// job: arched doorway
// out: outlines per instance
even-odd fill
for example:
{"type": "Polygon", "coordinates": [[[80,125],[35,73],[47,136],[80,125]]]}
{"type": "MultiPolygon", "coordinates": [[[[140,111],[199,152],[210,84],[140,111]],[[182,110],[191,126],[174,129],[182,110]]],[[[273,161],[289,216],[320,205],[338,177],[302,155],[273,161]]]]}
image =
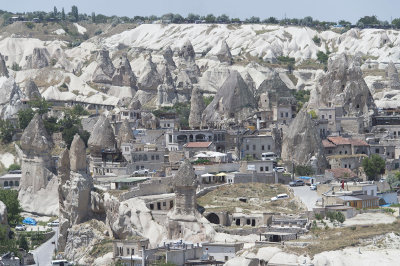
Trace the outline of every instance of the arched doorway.
{"type": "Polygon", "coordinates": [[[216,224],[220,224],[220,220],[218,216],[218,215],[215,214],[215,213],[211,213],[206,216],[208,217],[206,217],[209,222],[216,224]]]}

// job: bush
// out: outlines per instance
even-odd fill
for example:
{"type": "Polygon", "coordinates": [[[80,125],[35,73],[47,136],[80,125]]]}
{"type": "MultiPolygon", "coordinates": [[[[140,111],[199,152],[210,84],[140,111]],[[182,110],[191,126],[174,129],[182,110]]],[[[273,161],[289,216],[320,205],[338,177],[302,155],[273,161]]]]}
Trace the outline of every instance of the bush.
{"type": "Polygon", "coordinates": [[[95,31],[94,35],[97,35],[95,36],[102,34],[102,30],[100,29],[96,31],[95,31]]]}
{"type": "Polygon", "coordinates": [[[295,166],[295,171],[296,175],[301,176],[309,176],[314,174],[314,171],[311,166],[307,166],[297,165],[299,166],[295,166]]]}
{"type": "Polygon", "coordinates": [[[4,189],[0,190],[0,201],[1,201],[6,205],[8,214],[8,223],[12,226],[14,226],[22,222],[22,218],[20,214],[22,211],[18,198],[18,191],[14,190],[2,190],[4,189]]]}
{"type": "Polygon", "coordinates": [[[14,62],[12,65],[11,69],[14,71],[20,71],[22,69],[19,65],[18,63],[14,62]]]}
{"type": "Polygon", "coordinates": [[[21,170],[21,166],[18,164],[11,164],[8,169],[8,171],[10,171],[21,170]]]}
{"type": "Polygon", "coordinates": [[[21,235],[19,238],[18,243],[19,248],[20,248],[26,251],[29,251],[29,245],[27,239],[25,235],[21,235]]]}
{"type": "Polygon", "coordinates": [[[35,112],[30,108],[25,109],[21,110],[17,113],[18,119],[19,128],[23,130],[24,129],[26,128],[34,116],[35,112]]]}
{"type": "Polygon", "coordinates": [[[26,28],[33,29],[35,27],[34,23],[30,22],[28,22],[24,24],[28,27],[26,28]]]}
{"type": "Polygon", "coordinates": [[[316,215],[315,213],[315,219],[320,220],[322,220],[322,215],[317,213],[316,215]]]}
{"type": "Polygon", "coordinates": [[[13,124],[8,120],[1,120],[0,118],[0,139],[2,143],[10,143],[15,132],[15,130],[13,124]]]}
{"type": "Polygon", "coordinates": [[[320,63],[325,64],[327,64],[329,58],[328,54],[323,53],[325,52],[319,51],[317,54],[317,59],[320,63]]]}
{"type": "Polygon", "coordinates": [[[383,174],[384,174],[385,170],[385,160],[378,155],[374,153],[371,157],[367,158],[365,158],[362,162],[362,166],[367,176],[369,181],[377,180],[378,175],[383,174]]]}
{"type": "Polygon", "coordinates": [[[318,119],[318,117],[315,110],[312,110],[307,113],[311,116],[312,119],[318,119]]]}
{"type": "Polygon", "coordinates": [[[316,45],[320,46],[321,43],[321,39],[316,35],[315,35],[312,40],[313,40],[316,45]]]}

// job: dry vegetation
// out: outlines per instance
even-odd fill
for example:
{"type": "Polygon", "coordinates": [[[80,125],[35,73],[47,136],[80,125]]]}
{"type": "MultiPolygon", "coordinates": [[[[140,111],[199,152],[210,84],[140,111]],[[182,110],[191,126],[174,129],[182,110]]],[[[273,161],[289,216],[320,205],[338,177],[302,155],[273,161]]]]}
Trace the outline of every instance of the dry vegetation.
{"type": "Polygon", "coordinates": [[[352,246],[357,246],[363,243],[363,240],[370,239],[377,236],[393,232],[400,234],[400,220],[397,220],[391,224],[381,224],[366,226],[355,226],[342,228],[326,229],[319,228],[311,231],[312,238],[304,240],[296,240],[296,242],[310,242],[310,244],[304,248],[292,247],[286,247],[287,251],[295,252],[300,255],[306,253],[311,256],[326,251],[337,250],[352,246]]]}
{"type": "Polygon", "coordinates": [[[278,194],[285,193],[289,193],[284,185],[274,185],[258,183],[250,184],[234,184],[221,187],[203,196],[198,199],[198,204],[206,208],[207,211],[228,211],[232,213],[238,208],[245,213],[254,211],[259,212],[272,212],[293,213],[297,213],[301,208],[292,196],[288,199],[271,202],[270,199],[278,194]],[[246,198],[247,202],[240,201],[239,198],[246,198]]]}

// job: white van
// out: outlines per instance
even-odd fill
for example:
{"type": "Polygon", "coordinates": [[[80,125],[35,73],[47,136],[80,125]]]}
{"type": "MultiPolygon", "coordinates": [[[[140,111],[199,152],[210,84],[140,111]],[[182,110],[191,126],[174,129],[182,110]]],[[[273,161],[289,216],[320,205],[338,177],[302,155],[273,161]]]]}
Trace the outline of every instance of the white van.
{"type": "Polygon", "coordinates": [[[285,194],[279,194],[275,197],[273,197],[272,196],[271,201],[275,201],[283,199],[285,199],[289,198],[288,194],[284,193],[285,194]]]}
{"type": "Polygon", "coordinates": [[[273,152],[265,152],[267,153],[262,153],[262,155],[261,156],[263,161],[275,161],[277,158],[276,154],[273,152]]]}

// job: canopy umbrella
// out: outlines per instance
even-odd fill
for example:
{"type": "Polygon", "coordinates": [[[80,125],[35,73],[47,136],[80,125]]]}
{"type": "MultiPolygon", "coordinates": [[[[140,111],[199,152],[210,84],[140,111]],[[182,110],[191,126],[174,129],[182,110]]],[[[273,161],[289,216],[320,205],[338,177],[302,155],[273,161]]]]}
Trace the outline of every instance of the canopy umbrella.
{"type": "Polygon", "coordinates": [[[194,156],[196,158],[206,158],[210,157],[205,154],[201,153],[194,156]]]}
{"type": "Polygon", "coordinates": [[[222,173],[220,173],[215,176],[226,176],[226,173],[220,172],[222,173]]]}
{"type": "Polygon", "coordinates": [[[201,177],[211,177],[215,175],[207,173],[206,174],[202,174],[201,177]]]}

